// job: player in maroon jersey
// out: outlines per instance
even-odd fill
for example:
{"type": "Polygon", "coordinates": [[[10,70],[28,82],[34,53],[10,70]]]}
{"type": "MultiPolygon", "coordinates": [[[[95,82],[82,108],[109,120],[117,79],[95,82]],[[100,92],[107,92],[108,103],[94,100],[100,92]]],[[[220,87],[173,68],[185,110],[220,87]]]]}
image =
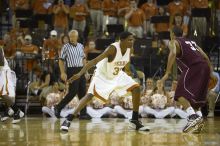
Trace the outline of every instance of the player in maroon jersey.
{"type": "Polygon", "coordinates": [[[211,72],[212,72],[211,64],[207,56],[197,44],[193,41],[182,37],[182,33],[183,33],[182,29],[178,27],[174,27],[170,33],[171,40],[168,46],[170,51],[167,64],[166,72],[162,79],[163,83],[167,79],[171,71],[171,69],[176,59],[177,66],[181,72],[181,75],[179,79],[174,99],[180,104],[181,104],[188,114],[188,124],[184,127],[183,132],[197,133],[200,132],[204,124],[203,123],[202,113],[201,113],[200,109],[206,102],[206,98],[210,76],[212,76],[211,72]]]}

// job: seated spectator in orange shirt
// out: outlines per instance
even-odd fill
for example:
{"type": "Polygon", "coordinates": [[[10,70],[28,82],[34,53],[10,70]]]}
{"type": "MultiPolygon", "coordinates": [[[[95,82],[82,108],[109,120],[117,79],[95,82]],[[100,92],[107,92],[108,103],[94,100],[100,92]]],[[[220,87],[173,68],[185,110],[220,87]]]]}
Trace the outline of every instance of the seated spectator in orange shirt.
{"type": "Polygon", "coordinates": [[[117,6],[118,2],[115,0],[104,0],[103,3],[102,10],[103,8],[103,32],[107,31],[106,25],[111,24],[117,24],[117,6]]]}
{"type": "Polygon", "coordinates": [[[63,0],[59,0],[57,5],[54,5],[53,9],[54,17],[54,28],[58,33],[59,36],[62,33],[64,33],[68,31],[68,22],[69,6],[67,5],[65,5],[63,0]]]}
{"type": "Polygon", "coordinates": [[[117,6],[118,11],[117,15],[118,13],[118,23],[123,25],[124,27],[125,25],[125,17],[126,11],[130,10],[129,9],[129,5],[130,6],[129,0],[119,0],[117,5],[118,7],[117,6]]]}
{"type": "Polygon", "coordinates": [[[84,31],[86,26],[86,18],[88,14],[88,10],[85,4],[80,1],[82,0],[76,0],[74,5],[71,7],[70,12],[71,13],[73,13],[73,25],[72,29],[73,29],[77,30],[81,35],[84,31]]]}
{"type": "Polygon", "coordinates": [[[153,27],[153,23],[152,25],[150,22],[151,17],[156,15],[158,14],[158,10],[156,5],[153,1],[155,0],[148,0],[148,2],[144,3],[141,7],[141,9],[145,12],[146,20],[146,30],[148,35],[149,33],[151,37],[153,34],[153,29],[154,31],[153,27]]]}
{"type": "Polygon", "coordinates": [[[54,30],[53,29],[50,33],[50,38],[48,38],[48,39],[44,41],[42,53],[43,53],[43,58],[45,59],[54,60],[57,56],[58,58],[58,52],[60,51],[61,47],[61,45],[57,35],[57,32],[54,30]]]}
{"type": "Polygon", "coordinates": [[[183,37],[186,37],[188,34],[188,26],[187,25],[183,23],[183,18],[180,14],[176,13],[178,14],[175,14],[174,19],[174,21],[171,27],[171,29],[175,26],[177,26],[181,28],[182,28],[183,32],[183,37]]]}
{"type": "Polygon", "coordinates": [[[136,37],[141,38],[143,38],[143,35],[147,34],[146,33],[146,21],[145,14],[141,8],[140,10],[137,6],[137,4],[135,0],[131,0],[133,1],[130,1],[130,8],[127,12],[125,16],[125,18],[128,22],[128,31],[136,35],[136,37]]]}
{"type": "Polygon", "coordinates": [[[29,72],[32,71],[34,65],[35,66],[37,63],[35,56],[36,57],[35,55],[37,55],[39,50],[37,46],[32,44],[32,37],[30,35],[26,35],[25,38],[25,43],[21,48],[21,52],[24,53],[25,56],[29,56],[28,58],[29,59],[24,58],[24,62],[25,62],[24,66],[25,70],[29,72]],[[29,57],[33,57],[33,59],[30,59],[29,57]]]}
{"type": "Polygon", "coordinates": [[[94,28],[94,30],[93,31],[95,36],[98,36],[99,34],[102,30],[101,29],[103,20],[102,16],[103,18],[102,9],[102,0],[87,0],[87,4],[89,8],[90,15],[92,23],[92,25],[94,28]]]}
{"type": "MultiPolygon", "coordinates": [[[[155,25],[154,23],[154,28],[156,33],[162,32],[165,31],[169,31],[169,23],[156,23],[155,25]]],[[[168,14],[166,12],[164,7],[159,7],[158,14],[158,16],[168,16],[168,14]]]]}

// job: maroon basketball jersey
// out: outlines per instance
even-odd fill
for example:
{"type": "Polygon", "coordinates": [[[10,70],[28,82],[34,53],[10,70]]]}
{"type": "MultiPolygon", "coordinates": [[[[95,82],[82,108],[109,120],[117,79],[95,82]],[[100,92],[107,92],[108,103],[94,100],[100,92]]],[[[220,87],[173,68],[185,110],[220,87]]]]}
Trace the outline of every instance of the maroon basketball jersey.
{"type": "Polygon", "coordinates": [[[190,67],[192,65],[198,63],[202,63],[206,62],[206,61],[202,55],[199,51],[196,46],[197,46],[195,42],[191,40],[181,37],[177,38],[176,39],[179,43],[181,50],[181,55],[179,56],[177,56],[176,61],[178,66],[180,70],[183,70],[190,67]]]}

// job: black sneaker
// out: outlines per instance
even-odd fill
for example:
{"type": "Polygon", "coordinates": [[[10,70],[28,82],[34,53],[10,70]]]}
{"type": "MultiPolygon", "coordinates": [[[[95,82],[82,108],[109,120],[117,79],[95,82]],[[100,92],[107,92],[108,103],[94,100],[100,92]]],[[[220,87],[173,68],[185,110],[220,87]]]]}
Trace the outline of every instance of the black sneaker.
{"type": "Polygon", "coordinates": [[[56,117],[56,118],[60,118],[60,113],[61,111],[56,107],[58,106],[54,106],[54,113],[56,117]]]}
{"type": "Polygon", "coordinates": [[[19,110],[14,114],[12,124],[15,124],[20,122],[21,118],[25,117],[24,116],[24,113],[20,110],[19,110]]]}
{"type": "Polygon", "coordinates": [[[203,118],[197,115],[198,114],[192,114],[194,115],[190,115],[187,120],[188,120],[188,121],[187,125],[183,128],[183,132],[188,133],[199,133],[202,129],[204,125],[203,122],[203,118]]]}
{"type": "Polygon", "coordinates": [[[90,116],[87,114],[82,114],[84,115],[80,115],[79,118],[81,120],[91,120],[92,119],[91,116],[90,116]]]}
{"type": "Polygon", "coordinates": [[[143,125],[142,124],[140,121],[136,120],[130,120],[129,119],[130,123],[129,127],[136,130],[141,131],[149,131],[151,130],[147,127],[146,127],[143,125]]]}
{"type": "Polygon", "coordinates": [[[68,132],[68,130],[70,126],[71,122],[67,120],[65,120],[62,124],[60,129],[61,131],[68,132]]]}
{"type": "Polygon", "coordinates": [[[4,122],[8,119],[9,119],[9,116],[7,111],[3,111],[5,112],[1,114],[1,121],[4,122]]]}

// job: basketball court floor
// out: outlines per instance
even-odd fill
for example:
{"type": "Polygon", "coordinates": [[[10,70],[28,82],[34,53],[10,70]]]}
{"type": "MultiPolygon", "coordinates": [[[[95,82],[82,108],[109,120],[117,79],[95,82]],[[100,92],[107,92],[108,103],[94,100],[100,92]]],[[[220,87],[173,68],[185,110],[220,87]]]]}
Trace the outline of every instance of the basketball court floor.
{"type": "Polygon", "coordinates": [[[65,146],[149,146],[216,146],[220,146],[220,116],[213,119],[205,119],[205,126],[203,132],[200,134],[186,134],[181,132],[182,129],[186,122],[186,120],[174,119],[141,119],[142,123],[150,128],[152,130],[149,132],[139,132],[129,129],[128,124],[128,120],[124,119],[110,119],[74,120],[68,133],[63,133],[59,130],[61,122],[63,121],[63,119],[59,120],[51,118],[35,117],[26,117],[18,124],[14,125],[10,123],[12,121],[8,121],[5,123],[0,123],[0,146],[56,146],[60,145],[65,146]]]}

